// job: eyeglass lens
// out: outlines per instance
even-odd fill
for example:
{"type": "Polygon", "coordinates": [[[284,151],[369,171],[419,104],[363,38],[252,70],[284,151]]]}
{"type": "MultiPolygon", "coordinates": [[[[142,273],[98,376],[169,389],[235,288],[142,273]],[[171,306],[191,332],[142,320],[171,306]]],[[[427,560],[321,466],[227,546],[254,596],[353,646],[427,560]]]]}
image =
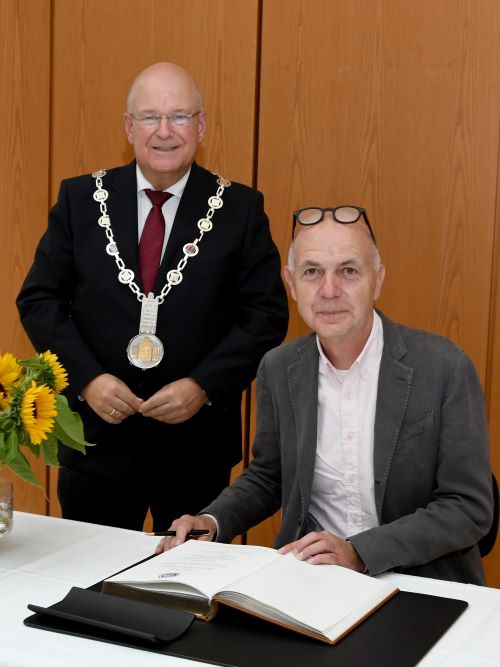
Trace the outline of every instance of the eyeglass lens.
{"type": "Polygon", "coordinates": [[[347,223],[353,223],[357,221],[361,216],[361,212],[356,208],[347,206],[338,208],[334,212],[334,217],[337,221],[347,223]]]}

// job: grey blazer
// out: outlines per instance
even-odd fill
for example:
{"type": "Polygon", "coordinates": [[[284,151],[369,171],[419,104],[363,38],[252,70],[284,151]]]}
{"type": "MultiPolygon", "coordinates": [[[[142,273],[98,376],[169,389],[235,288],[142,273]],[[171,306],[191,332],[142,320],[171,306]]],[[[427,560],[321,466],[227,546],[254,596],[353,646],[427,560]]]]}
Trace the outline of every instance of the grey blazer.
{"type": "MultiPolygon", "coordinates": [[[[472,361],[461,349],[449,340],[434,334],[397,325],[379,313],[383,321],[384,345],[379,376],[374,439],[374,490],[379,526],[349,537],[372,575],[392,570],[411,574],[478,584],[485,583],[477,542],[488,530],[492,519],[491,475],[487,427],[482,392],[472,361]]],[[[315,462],[317,424],[318,352],[314,334],[293,340],[267,353],[260,364],[257,381],[257,430],[251,464],[240,477],[203,511],[213,514],[219,522],[219,541],[227,541],[282,508],[282,523],[274,546],[279,547],[318,527],[308,513],[315,462]]]]}

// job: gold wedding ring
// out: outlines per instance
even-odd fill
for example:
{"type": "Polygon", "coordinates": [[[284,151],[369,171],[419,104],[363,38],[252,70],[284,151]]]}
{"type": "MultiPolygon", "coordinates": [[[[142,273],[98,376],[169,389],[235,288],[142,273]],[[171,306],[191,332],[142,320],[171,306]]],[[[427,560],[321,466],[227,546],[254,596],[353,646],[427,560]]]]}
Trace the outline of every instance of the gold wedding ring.
{"type": "Polygon", "coordinates": [[[113,416],[116,412],[116,410],[117,409],[113,408],[109,415],[110,417],[114,417],[113,416]]]}

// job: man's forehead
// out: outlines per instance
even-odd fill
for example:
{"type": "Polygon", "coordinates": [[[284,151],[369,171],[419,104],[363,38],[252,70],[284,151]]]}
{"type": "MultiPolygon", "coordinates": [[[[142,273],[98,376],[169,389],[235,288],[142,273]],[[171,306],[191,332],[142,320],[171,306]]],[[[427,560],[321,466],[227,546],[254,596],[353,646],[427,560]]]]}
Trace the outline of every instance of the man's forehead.
{"type": "Polygon", "coordinates": [[[367,263],[367,258],[355,252],[343,251],[338,249],[326,248],[319,250],[307,250],[296,254],[296,266],[302,269],[310,267],[324,268],[331,267],[338,269],[347,266],[356,266],[361,267],[367,263]]]}
{"type": "Polygon", "coordinates": [[[295,254],[297,259],[304,257],[311,258],[315,256],[317,260],[320,256],[330,257],[343,255],[362,256],[367,252],[371,252],[371,241],[360,224],[356,223],[348,225],[326,220],[316,225],[302,228],[295,238],[295,254]]]}

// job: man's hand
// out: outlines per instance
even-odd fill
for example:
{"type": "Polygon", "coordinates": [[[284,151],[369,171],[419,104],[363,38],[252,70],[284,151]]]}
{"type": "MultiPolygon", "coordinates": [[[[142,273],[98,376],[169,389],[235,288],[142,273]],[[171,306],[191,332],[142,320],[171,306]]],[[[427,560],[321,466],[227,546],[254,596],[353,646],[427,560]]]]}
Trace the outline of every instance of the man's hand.
{"type": "Polygon", "coordinates": [[[279,549],[279,553],[283,554],[293,551],[297,553],[297,559],[304,560],[312,564],[336,564],[362,573],[366,568],[364,563],[357,553],[352,544],[341,538],[327,531],[311,532],[299,540],[288,544],[279,549]]]}
{"type": "Polygon", "coordinates": [[[192,378],[182,378],[167,385],[154,394],[142,404],[139,411],[146,417],[150,417],[162,422],[173,424],[177,424],[186,421],[196,414],[207,401],[207,396],[198,384],[192,378]]]}
{"type": "Polygon", "coordinates": [[[81,394],[92,409],[97,414],[105,421],[111,424],[118,424],[128,417],[138,412],[143,400],[135,395],[122,380],[110,374],[105,373],[98,376],[85,386],[81,394]]]}
{"type": "Polygon", "coordinates": [[[212,541],[216,534],[217,527],[213,519],[207,515],[194,516],[188,515],[183,515],[172,523],[170,529],[176,531],[176,537],[164,537],[156,548],[156,554],[162,553],[163,551],[167,551],[184,542],[190,530],[197,529],[204,529],[210,532],[206,535],[190,538],[188,539],[197,539],[203,541],[212,541]]]}

